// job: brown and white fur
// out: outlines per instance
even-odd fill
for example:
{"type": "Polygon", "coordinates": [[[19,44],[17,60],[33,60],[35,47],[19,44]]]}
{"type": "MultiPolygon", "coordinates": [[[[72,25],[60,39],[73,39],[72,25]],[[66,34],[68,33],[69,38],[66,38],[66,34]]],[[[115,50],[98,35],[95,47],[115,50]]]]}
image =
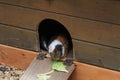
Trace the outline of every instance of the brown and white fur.
{"type": "MultiPolygon", "coordinates": [[[[49,41],[48,48],[48,54],[50,54],[51,60],[58,61],[64,61],[64,64],[69,66],[73,64],[73,57],[70,56],[74,54],[73,53],[69,53],[68,49],[69,45],[68,40],[66,39],[67,38],[61,35],[59,35],[54,37],[49,41]]],[[[46,56],[43,54],[41,54],[40,57],[42,59],[46,56]]]]}
{"type": "Polygon", "coordinates": [[[65,59],[68,52],[68,43],[65,37],[61,36],[57,36],[54,40],[51,41],[48,47],[48,51],[50,54],[52,60],[61,60],[65,59]]]}

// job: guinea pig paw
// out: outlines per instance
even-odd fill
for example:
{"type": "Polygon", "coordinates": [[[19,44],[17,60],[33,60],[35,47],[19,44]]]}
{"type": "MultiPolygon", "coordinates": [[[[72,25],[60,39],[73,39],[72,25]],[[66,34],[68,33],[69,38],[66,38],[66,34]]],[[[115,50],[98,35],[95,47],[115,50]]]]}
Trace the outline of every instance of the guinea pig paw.
{"type": "Polygon", "coordinates": [[[42,53],[38,55],[37,58],[39,60],[44,60],[44,59],[46,56],[46,54],[42,53]]]}
{"type": "Polygon", "coordinates": [[[71,58],[67,58],[64,62],[65,65],[67,66],[71,66],[73,63],[73,59],[71,58]]]}

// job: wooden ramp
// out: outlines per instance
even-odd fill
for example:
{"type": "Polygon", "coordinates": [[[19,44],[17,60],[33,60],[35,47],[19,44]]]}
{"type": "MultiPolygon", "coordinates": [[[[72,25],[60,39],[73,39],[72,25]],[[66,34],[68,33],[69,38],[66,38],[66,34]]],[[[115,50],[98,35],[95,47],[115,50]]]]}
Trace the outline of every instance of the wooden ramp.
{"type": "MultiPolygon", "coordinates": [[[[35,58],[27,69],[23,75],[20,79],[21,80],[36,80],[37,79],[37,75],[40,74],[41,74],[51,71],[52,61],[49,59],[39,60],[35,58]]],[[[55,71],[52,73],[50,78],[48,79],[51,80],[68,80],[69,77],[73,71],[75,66],[74,67],[74,63],[72,66],[67,67],[67,69],[69,72],[68,73],[55,71]]]]}

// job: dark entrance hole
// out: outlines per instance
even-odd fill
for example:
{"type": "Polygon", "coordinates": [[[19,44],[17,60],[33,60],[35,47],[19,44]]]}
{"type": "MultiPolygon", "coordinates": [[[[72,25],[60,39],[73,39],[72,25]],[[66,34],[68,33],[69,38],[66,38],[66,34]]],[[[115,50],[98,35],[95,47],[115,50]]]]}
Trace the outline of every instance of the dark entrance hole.
{"type": "Polygon", "coordinates": [[[57,21],[52,19],[46,19],[42,21],[39,25],[38,30],[39,40],[40,46],[40,50],[46,50],[47,52],[47,48],[45,47],[47,47],[49,42],[52,37],[59,35],[63,35],[67,38],[69,43],[69,47],[68,50],[73,52],[73,48],[72,39],[69,32],[68,31],[64,26],[65,25],[63,25],[57,21]]]}

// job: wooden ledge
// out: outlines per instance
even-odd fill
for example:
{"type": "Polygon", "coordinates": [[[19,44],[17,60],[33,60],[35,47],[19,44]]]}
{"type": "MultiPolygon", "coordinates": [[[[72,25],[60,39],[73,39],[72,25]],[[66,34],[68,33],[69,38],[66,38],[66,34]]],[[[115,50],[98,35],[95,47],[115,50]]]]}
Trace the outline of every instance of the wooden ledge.
{"type": "Polygon", "coordinates": [[[0,63],[4,63],[9,66],[14,66],[18,68],[25,69],[27,68],[37,54],[36,52],[29,51],[21,49],[8,46],[2,45],[0,43],[0,63]]]}
{"type": "MultiPolygon", "coordinates": [[[[70,77],[69,80],[120,80],[120,72],[115,71],[111,70],[98,67],[82,63],[76,62],[75,63],[76,67],[74,71],[70,77]]],[[[8,46],[7,46],[0,44],[0,63],[3,63],[10,66],[14,66],[18,68],[24,69],[28,69],[27,68],[34,58],[36,57],[37,53],[35,52],[25,50],[12,47],[8,46]]]]}
{"type": "Polygon", "coordinates": [[[71,80],[120,80],[120,72],[115,71],[107,69],[94,66],[82,63],[76,62],[75,63],[76,67],[73,73],[72,72],[72,76],[68,79],[71,80]]]}

